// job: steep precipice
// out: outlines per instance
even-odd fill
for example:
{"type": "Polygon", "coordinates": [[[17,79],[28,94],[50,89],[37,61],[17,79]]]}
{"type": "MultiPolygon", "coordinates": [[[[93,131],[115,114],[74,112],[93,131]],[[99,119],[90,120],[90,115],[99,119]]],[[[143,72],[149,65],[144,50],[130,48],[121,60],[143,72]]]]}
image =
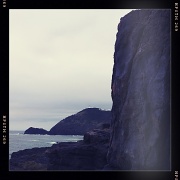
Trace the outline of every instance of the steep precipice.
{"type": "Polygon", "coordinates": [[[114,63],[112,81],[112,98],[113,102],[112,113],[112,120],[111,124],[112,132],[110,142],[110,147],[108,153],[108,161],[109,165],[112,169],[129,170],[170,170],[170,10],[137,10],[131,12],[122,18],[118,26],[118,32],[116,38],[114,58],[114,63]]]}

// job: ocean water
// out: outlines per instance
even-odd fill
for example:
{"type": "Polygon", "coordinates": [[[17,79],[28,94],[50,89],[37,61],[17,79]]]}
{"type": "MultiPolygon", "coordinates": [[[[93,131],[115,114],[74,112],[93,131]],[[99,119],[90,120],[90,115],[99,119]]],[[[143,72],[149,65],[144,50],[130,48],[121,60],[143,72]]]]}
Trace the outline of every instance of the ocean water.
{"type": "Polygon", "coordinates": [[[34,135],[24,134],[24,131],[10,131],[9,134],[9,158],[11,158],[11,154],[20,150],[29,149],[36,147],[51,147],[53,143],[54,144],[55,144],[59,142],[76,142],[83,139],[83,136],[77,135],[34,135]]]}

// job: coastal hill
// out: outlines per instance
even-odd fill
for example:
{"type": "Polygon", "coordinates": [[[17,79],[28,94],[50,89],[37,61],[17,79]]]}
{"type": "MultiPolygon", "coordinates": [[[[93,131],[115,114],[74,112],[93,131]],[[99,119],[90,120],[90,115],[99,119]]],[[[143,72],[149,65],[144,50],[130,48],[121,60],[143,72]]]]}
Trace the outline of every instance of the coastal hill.
{"type": "Polygon", "coordinates": [[[87,108],[75,114],[64,119],[51,128],[49,132],[50,135],[83,135],[87,132],[93,129],[97,128],[103,123],[110,123],[111,117],[111,111],[105,111],[98,108],[87,108]]]}
{"type": "Polygon", "coordinates": [[[30,128],[25,131],[24,134],[40,134],[59,135],[83,135],[90,130],[99,128],[103,124],[108,126],[109,123],[110,125],[111,117],[111,111],[108,111],[97,108],[87,108],[73,115],[67,117],[59,122],[48,131],[38,128],[30,128]]]}

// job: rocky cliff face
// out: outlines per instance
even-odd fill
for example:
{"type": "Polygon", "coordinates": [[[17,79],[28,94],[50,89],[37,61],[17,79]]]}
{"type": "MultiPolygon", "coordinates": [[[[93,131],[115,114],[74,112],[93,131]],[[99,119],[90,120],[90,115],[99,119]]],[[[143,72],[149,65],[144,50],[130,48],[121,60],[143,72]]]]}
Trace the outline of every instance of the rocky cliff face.
{"type": "Polygon", "coordinates": [[[108,163],[113,169],[130,170],[151,170],[155,169],[170,170],[170,10],[137,10],[131,12],[122,18],[118,26],[118,31],[115,45],[114,62],[112,81],[112,98],[113,102],[112,113],[112,121],[111,123],[112,131],[108,156],[108,163]]]}

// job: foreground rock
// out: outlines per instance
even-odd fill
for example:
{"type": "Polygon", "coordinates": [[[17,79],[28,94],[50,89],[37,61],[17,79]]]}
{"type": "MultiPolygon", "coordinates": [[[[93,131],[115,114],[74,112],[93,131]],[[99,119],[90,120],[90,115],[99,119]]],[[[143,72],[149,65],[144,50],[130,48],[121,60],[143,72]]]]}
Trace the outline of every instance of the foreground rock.
{"type": "Polygon", "coordinates": [[[47,170],[48,159],[45,153],[45,152],[48,148],[44,147],[46,148],[42,147],[44,148],[36,148],[21,150],[17,152],[12,153],[10,161],[10,170],[20,171],[25,170],[31,170],[29,171],[36,170],[47,170]]]}
{"type": "Polygon", "coordinates": [[[128,170],[170,170],[170,10],[138,10],[130,13],[121,19],[118,29],[117,37],[115,46],[113,74],[112,79],[112,98],[113,102],[112,113],[112,131],[110,143],[110,148],[108,154],[108,164],[115,169],[128,170]]]}
{"type": "Polygon", "coordinates": [[[106,158],[109,145],[110,134],[110,130],[105,128],[106,129],[97,129],[90,132],[86,133],[83,140],[76,142],[62,142],[58,144],[55,144],[51,147],[47,148],[36,148],[24,150],[12,153],[10,164],[10,170],[102,170],[107,163],[107,159],[106,158]]]}
{"type": "Polygon", "coordinates": [[[61,143],[57,145],[56,145],[47,151],[48,157],[49,157],[48,170],[102,170],[107,163],[106,157],[108,148],[108,144],[100,144],[102,143],[92,144],[85,143],[82,141],[80,141],[76,143],[72,142],[73,143],[61,143]]]}
{"type": "Polygon", "coordinates": [[[28,128],[27,130],[25,130],[24,134],[37,134],[44,135],[50,133],[48,131],[41,128],[37,128],[32,127],[28,128]]]}

